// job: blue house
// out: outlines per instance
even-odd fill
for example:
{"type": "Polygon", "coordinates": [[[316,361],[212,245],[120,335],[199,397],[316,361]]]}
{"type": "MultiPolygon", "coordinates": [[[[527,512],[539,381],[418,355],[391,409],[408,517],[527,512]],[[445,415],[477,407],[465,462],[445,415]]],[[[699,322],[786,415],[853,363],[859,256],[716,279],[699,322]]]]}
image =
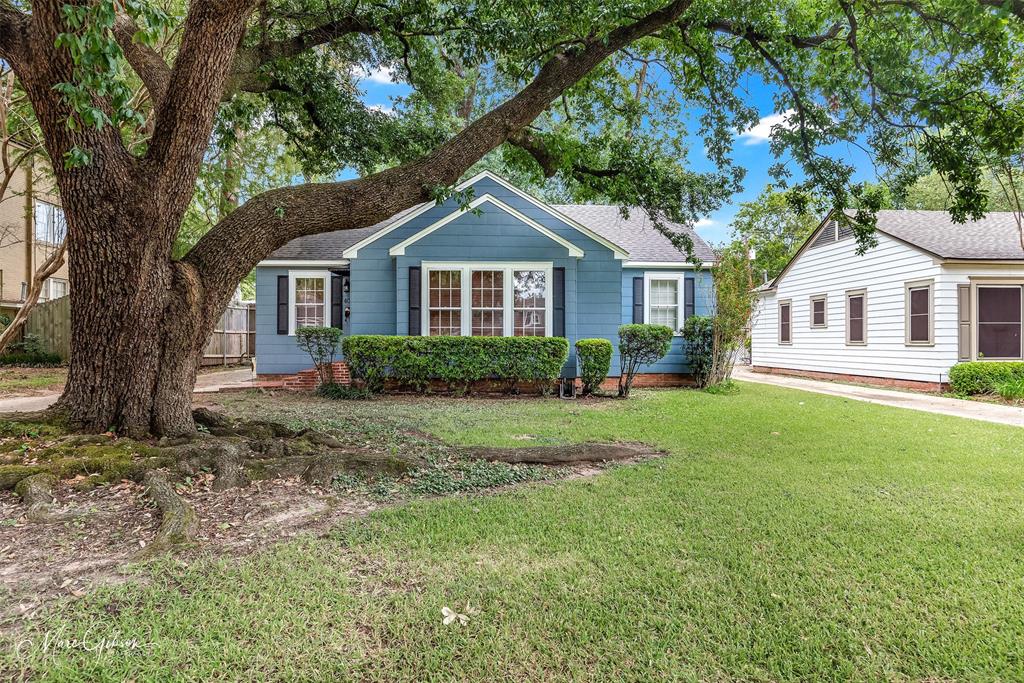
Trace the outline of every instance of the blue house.
{"type": "MultiPolygon", "coordinates": [[[[618,376],[617,328],[627,322],[663,323],[678,330],[688,315],[708,313],[713,292],[708,268],[697,268],[657,230],[643,210],[633,210],[627,220],[615,205],[547,205],[486,170],[459,185],[458,190],[472,189],[470,207],[459,207],[456,200],[423,203],[371,227],[301,237],[278,250],[256,267],[257,371],[262,377],[288,375],[311,368],[310,357],[296,346],[295,330],[304,326],[334,325],[348,334],[423,335],[542,335],[567,337],[571,350],[579,338],[604,337],[616,344],[610,376],[618,376]]],[[[669,356],[643,370],[636,383],[666,385],[684,381],[688,368],[683,344],[677,335],[669,356]]],[[[671,225],[672,230],[690,235],[703,266],[712,265],[715,252],[687,226],[671,225]]],[[[577,377],[576,355],[572,349],[563,376],[577,377]]]]}

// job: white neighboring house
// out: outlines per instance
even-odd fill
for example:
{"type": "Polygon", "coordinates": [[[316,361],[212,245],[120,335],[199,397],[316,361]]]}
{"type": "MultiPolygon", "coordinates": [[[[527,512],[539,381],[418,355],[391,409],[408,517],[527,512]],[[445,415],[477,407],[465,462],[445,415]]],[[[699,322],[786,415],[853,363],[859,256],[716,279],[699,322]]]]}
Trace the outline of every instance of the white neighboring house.
{"type": "Polygon", "coordinates": [[[1022,321],[1024,317],[1024,249],[1013,213],[990,213],[982,220],[961,225],[952,222],[946,211],[880,211],[877,226],[877,245],[861,256],[856,253],[857,244],[851,232],[829,216],[806,241],[775,280],[762,287],[752,329],[752,365],[755,370],[937,390],[945,388],[951,367],[962,360],[1022,360],[1022,321]]]}

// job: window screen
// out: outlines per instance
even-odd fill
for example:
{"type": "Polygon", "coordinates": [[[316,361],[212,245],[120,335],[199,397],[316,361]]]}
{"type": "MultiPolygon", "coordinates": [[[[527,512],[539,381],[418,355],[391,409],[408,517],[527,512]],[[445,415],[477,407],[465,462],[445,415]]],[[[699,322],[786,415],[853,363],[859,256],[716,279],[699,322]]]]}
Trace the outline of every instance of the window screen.
{"type": "Polygon", "coordinates": [[[1022,350],[1021,342],[1022,312],[1022,288],[1018,286],[987,286],[978,288],[978,355],[990,358],[1020,358],[1022,350]]]}
{"type": "Polygon", "coordinates": [[[926,343],[931,342],[931,288],[927,287],[909,288],[909,342],[926,343]]]}
{"type": "Polygon", "coordinates": [[[862,294],[849,295],[847,299],[847,342],[853,344],[865,343],[865,296],[862,294]]]}
{"type": "Polygon", "coordinates": [[[792,330],[791,307],[791,303],[781,303],[779,306],[779,341],[782,345],[791,343],[792,330]]]}

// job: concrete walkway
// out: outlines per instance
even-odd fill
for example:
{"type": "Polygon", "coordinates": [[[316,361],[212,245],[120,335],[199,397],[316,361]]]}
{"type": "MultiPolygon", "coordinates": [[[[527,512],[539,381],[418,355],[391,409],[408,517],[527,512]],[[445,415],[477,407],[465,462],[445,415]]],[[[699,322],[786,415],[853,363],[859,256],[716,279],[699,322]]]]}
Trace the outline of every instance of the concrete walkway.
{"type": "Polygon", "coordinates": [[[738,380],[785,387],[846,398],[878,404],[1010,425],[1024,427],[1024,408],[998,404],[944,397],[930,394],[900,391],[779,375],[757,373],[744,366],[738,366],[734,369],[733,378],[738,380]]]}
{"type": "MultiPolygon", "coordinates": [[[[234,390],[251,388],[253,376],[250,367],[232,369],[201,374],[197,377],[194,393],[211,393],[223,390],[234,390]]],[[[0,413],[27,412],[45,409],[59,397],[60,393],[50,393],[41,395],[0,399],[0,413]]]]}

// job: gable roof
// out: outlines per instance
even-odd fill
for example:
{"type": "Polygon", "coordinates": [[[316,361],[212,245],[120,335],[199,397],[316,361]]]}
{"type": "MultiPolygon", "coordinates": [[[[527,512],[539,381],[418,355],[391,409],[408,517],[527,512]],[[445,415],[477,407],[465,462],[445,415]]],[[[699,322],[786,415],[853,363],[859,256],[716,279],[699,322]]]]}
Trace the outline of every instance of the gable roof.
{"type": "MultiPolygon", "coordinates": [[[[880,210],[877,214],[877,231],[941,261],[1011,261],[1024,261],[1024,249],[1021,244],[1021,236],[1014,214],[1010,212],[989,212],[983,219],[962,224],[954,222],[947,211],[905,210],[880,210]]],[[[814,244],[824,229],[834,229],[831,210],[790,259],[776,278],[754,290],[764,292],[773,290],[803,253],[814,244]]],[[[853,215],[853,210],[846,210],[847,215],[853,215]]]]}
{"type": "Polygon", "coordinates": [[[467,210],[475,209],[485,204],[489,204],[510,215],[534,230],[567,249],[571,257],[582,258],[584,254],[583,250],[539,223],[510,206],[489,194],[485,194],[475,199],[463,210],[457,210],[424,228],[408,238],[390,248],[388,253],[392,256],[400,256],[405,254],[406,248],[439,229],[463,216],[467,210]]]}
{"type": "MultiPolygon", "coordinates": [[[[630,261],[648,263],[678,263],[683,266],[689,263],[687,256],[676,248],[669,239],[655,228],[649,215],[642,209],[637,208],[629,209],[629,218],[623,218],[620,207],[613,205],[554,205],[555,209],[586,225],[607,238],[615,241],[629,251],[630,261]]],[[[694,254],[702,263],[717,262],[717,256],[710,246],[689,226],[675,223],[665,223],[674,232],[687,235],[693,240],[694,254]]]]}
{"type": "Polygon", "coordinates": [[[981,220],[955,224],[947,211],[893,210],[878,211],[877,230],[944,259],[965,260],[1024,260],[1024,251],[1018,226],[1013,213],[1009,212],[990,212],[981,220]]]}
{"type": "MultiPolygon", "coordinates": [[[[626,260],[631,263],[689,265],[687,257],[672,245],[671,241],[655,229],[649,215],[641,209],[631,209],[629,219],[623,218],[617,205],[549,205],[529,195],[502,178],[487,170],[457,185],[456,190],[462,190],[485,178],[492,180],[568,225],[613,251],[617,259],[626,260]]],[[[293,240],[270,255],[266,261],[313,261],[357,258],[359,249],[377,240],[437,205],[435,202],[423,202],[369,227],[304,236],[293,240]]],[[[670,229],[690,236],[694,243],[695,254],[704,264],[718,260],[710,246],[689,226],[668,223],[670,229]]]]}

